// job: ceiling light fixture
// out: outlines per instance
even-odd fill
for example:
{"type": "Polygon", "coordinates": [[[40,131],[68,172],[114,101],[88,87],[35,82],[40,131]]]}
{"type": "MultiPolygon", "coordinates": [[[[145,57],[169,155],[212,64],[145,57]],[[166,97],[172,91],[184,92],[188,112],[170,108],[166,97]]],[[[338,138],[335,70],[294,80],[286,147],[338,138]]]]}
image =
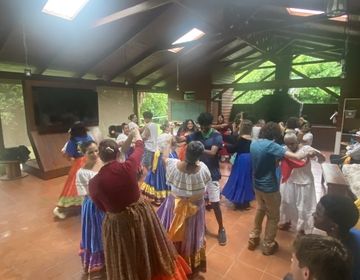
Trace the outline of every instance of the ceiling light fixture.
{"type": "Polygon", "coordinates": [[[90,0],[48,0],[46,4],[44,6],[42,10],[42,12],[68,20],[73,20],[88,2],[90,0]]]}
{"type": "Polygon", "coordinates": [[[206,34],[202,31],[196,28],[195,27],[172,43],[172,45],[174,45],[188,42],[196,40],[200,38],[206,34]]]}

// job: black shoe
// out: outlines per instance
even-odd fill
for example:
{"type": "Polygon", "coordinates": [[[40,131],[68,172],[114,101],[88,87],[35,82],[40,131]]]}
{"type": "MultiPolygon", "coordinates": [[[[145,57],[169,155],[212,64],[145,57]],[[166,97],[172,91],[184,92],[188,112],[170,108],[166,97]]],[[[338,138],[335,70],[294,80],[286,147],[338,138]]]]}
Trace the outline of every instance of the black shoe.
{"type": "Polygon", "coordinates": [[[276,240],[272,246],[263,246],[262,251],[263,255],[267,255],[266,256],[272,255],[278,250],[279,246],[277,242],[276,243],[276,240]]]}
{"type": "Polygon", "coordinates": [[[220,246],[225,246],[227,242],[227,239],[225,230],[224,228],[220,230],[219,229],[218,236],[218,241],[220,246]]]}

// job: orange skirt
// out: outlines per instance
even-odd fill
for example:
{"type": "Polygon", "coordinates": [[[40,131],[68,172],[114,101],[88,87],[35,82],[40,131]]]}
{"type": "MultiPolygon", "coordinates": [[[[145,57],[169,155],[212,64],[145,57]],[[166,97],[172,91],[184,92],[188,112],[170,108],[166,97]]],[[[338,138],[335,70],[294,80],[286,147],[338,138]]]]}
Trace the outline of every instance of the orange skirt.
{"type": "Polygon", "coordinates": [[[62,207],[81,206],[83,198],[81,198],[83,197],[78,195],[76,187],[76,175],[78,170],[85,164],[86,158],[84,157],[79,157],[81,158],[76,158],[73,162],[66,181],[62,191],[59,198],[57,205],[58,207],[62,207]]]}
{"type": "Polygon", "coordinates": [[[103,224],[103,239],[107,277],[108,280],[132,280],[136,279],[140,280],[186,280],[191,271],[185,260],[178,254],[150,203],[139,198],[139,201],[130,205],[123,211],[119,213],[111,213],[107,212],[103,224]]]}

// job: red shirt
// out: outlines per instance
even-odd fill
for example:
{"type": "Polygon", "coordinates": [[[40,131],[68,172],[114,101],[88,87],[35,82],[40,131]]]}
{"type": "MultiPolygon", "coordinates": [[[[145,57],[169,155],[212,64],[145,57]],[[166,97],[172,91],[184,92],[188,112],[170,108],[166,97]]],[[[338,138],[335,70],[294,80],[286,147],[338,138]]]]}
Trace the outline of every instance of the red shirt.
{"type": "Polygon", "coordinates": [[[103,166],[98,173],[89,183],[89,193],[96,206],[100,209],[107,212],[118,213],[124,210],[125,208],[139,199],[140,195],[137,178],[137,170],[141,160],[144,150],[144,143],[139,139],[135,144],[135,150],[125,162],[121,163],[117,161],[113,161],[103,166]]]}

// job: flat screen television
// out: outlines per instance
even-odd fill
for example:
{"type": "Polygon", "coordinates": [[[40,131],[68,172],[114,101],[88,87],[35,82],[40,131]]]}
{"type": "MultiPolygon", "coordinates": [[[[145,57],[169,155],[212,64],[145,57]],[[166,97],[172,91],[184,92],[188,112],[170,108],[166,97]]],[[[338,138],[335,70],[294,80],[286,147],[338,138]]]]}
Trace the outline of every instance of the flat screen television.
{"type": "Polygon", "coordinates": [[[99,122],[98,113],[98,97],[97,92],[91,89],[58,88],[46,87],[32,87],[35,121],[39,133],[54,133],[67,132],[74,122],[81,121],[87,126],[97,126],[99,122]]]}

